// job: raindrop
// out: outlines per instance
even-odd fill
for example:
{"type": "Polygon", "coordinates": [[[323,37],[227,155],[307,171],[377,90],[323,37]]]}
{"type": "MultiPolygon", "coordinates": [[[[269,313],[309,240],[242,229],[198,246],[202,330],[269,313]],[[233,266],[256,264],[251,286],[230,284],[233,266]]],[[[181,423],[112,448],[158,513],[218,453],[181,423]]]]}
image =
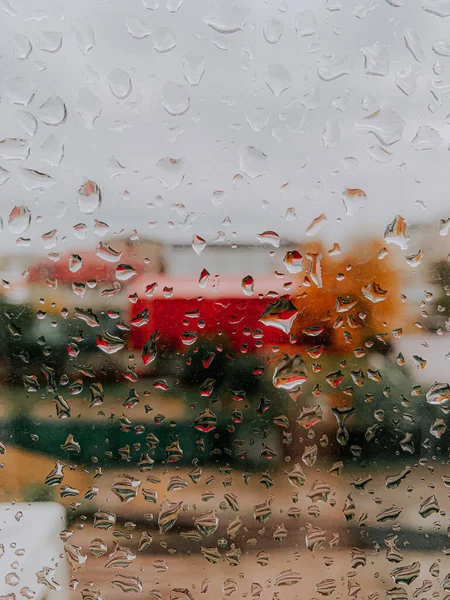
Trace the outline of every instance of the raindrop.
{"type": "Polygon", "coordinates": [[[318,29],[318,25],[317,20],[312,10],[303,10],[295,15],[295,29],[297,33],[297,37],[301,38],[314,35],[318,29]]]}
{"type": "Polygon", "coordinates": [[[15,34],[13,40],[13,50],[15,57],[21,60],[26,60],[33,50],[32,45],[29,39],[25,35],[19,34],[15,34]]]}
{"type": "Polygon", "coordinates": [[[29,141],[23,139],[15,138],[7,138],[0,141],[0,158],[7,160],[26,160],[30,153],[30,145],[29,141]]]}
{"type": "Polygon", "coordinates": [[[352,66],[349,53],[342,53],[322,56],[318,63],[317,72],[320,78],[321,79],[326,82],[332,81],[342,76],[350,73],[352,69],[352,66]]]}
{"type": "Polygon", "coordinates": [[[177,44],[174,33],[167,27],[162,27],[154,34],[152,40],[154,49],[160,53],[165,53],[175,48],[177,44]]]}
{"type": "Polygon", "coordinates": [[[136,558],[136,556],[130,548],[123,547],[116,545],[114,550],[109,556],[108,560],[105,564],[105,568],[125,568],[130,566],[136,558]]]}
{"type": "Polygon", "coordinates": [[[404,38],[406,46],[411,53],[415,60],[419,62],[425,58],[422,48],[421,40],[419,35],[414,29],[409,28],[404,31],[404,38]]]}
{"type": "Polygon", "coordinates": [[[132,16],[133,17],[128,17],[125,21],[125,26],[129,34],[134,38],[139,40],[144,39],[151,34],[151,30],[148,24],[144,21],[132,16]]]}
{"type": "Polygon", "coordinates": [[[249,275],[248,275],[242,279],[241,286],[242,290],[246,296],[251,296],[254,292],[254,282],[253,278],[249,275]]]}
{"type": "Polygon", "coordinates": [[[24,110],[19,110],[16,116],[19,125],[23,130],[25,134],[31,137],[35,135],[37,131],[38,125],[36,118],[28,111],[24,110]]]}
{"type": "Polygon", "coordinates": [[[73,23],[73,29],[77,46],[82,53],[82,54],[86,55],[94,48],[95,44],[95,37],[94,32],[91,26],[87,23],[80,20],[73,23]]]}
{"type": "Polygon", "coordinates": [[[67,110],[64,101],[58,96],[51,96],[42,104],[39,110],[40,120],[45,124],[51,126],[57,126],[62,124],[66,121],[67,115],[67,110]]]}
{"type": "Polygon", "coordinates": [[[450,57],[450,41],[446,40],[437,40],[432,44],[432,48],[435,53],[441,56],[448,57],[450,57]]]}
{"type": "Polygon", "coordinates": [[[280,388],[289,391],[297,390],[302,385],[306,382],[308,378],[306,368],[306,364],[303,360],[300,355],[288,356],[290,355],[284,355],[281,361],[276,365],[272,381],[275,388],[280,388]]]}
{"type": "Polygon", "coordinates": [[[199,255],[202,253],[206,246],[206,241],[198,235],[194,235],[192,241],[192,247],[196,254],[199,255]]]}
{"type": "Polygon", "coordinates": [[[118,337],[111,334],[107,332],[102,332],[104,333],[98,335],[96,339],[96,346],[105,353],[109,355],[113,354],[123,349],[125,345],[125,341],[118,337]]]}
{"type": "Polygon", "coordinates": [[[284,32],[284,27],[283,23],[275,19],[270,19],[264,23],[263,32],[264,37],[267,42],[271,44],[276,44],[280,39],[284,32]]]}
{"type": "Polygon", "coordinates": [[[190,98],[185,88],[178,84],[169,81],[164,84],[161,95],[161,103],[166,112],[172,116],[182,116],[187,112],[190,106],[190,98]]]}
{"type": "Polygon", "coordinates": [[[364,118],[356,124],[356,129],[364,133],[372,133],[384,146],[389,146],[397,142],[401,139],[404,130],[405,122],[392,108],[382,107],[381,109],[364,118]]]}
{"type": "Polygon", "coordinates": [[[294,321],[298,315],[298,311],[294,304],[289,300],[281,298],[275,302],[268,305],[263,314],[259,317],[259,321],[265,325],[279,329],[285,333],[290,333],[294,321]]]}
{"type": "Polygon", "coordinates": [[[101,206],[102,196],[101,191],[97,184],[90,180],[88,180],[79,187],[77,194],[77,202],[80,212],[87,214],[91,214],[97,210],[101,206]]]}
{"type": "Polygon", "coordinates": [[[415,136],[411,142],[411,146],[415,151],[431,150],[435,149],[439,147],[442,141],[442,139],[438,131],[427,125],[421,125],[417,130],[415,136]]]}
{"type": "Polygon", "coordinates": [[[409,238],[407,234],[406,221],[398,214],[391,223],[387,225],[386,230],[385,228],[384,238],[387,244],[393,244],[398,246],[403,250],[407,250],[409,243],[409,238]]]}
{"type": "Polygon", "coordinates": [[[429,390],[426,395],[426,399],[428,404],[439,406],[443,406],[447,404],[450,400],[450,387],[448,383],[441,383],[435,382],[429,390]]]}
{"type": "Polygon", "coordinates": [[[122,251],[117,251],[115,250],[105,242],[99,242],[96,248],[96,255],[103,260],[107,262],[116,263],[114,262],[119,262],[122,256],[122,251]]]}
{"type": "Polygon", "coordinates": [[[141,482],[137,479],[129,475],[123,474],[116,476],[114,481],[111,487],[111,491],[119,498],[122,503],[126,503],[136,498],[140,488],[141,482]]]}
{"type": "Polygon", "coordinates": [[[267,173],[269,168],[269,163],[268,158],[262,150],[254,146],[245,146],[239,150],[239,162],[242,172],[249,176],[251,178],[257,178],[267,173]]]}
{"type": "Polygon", "coordinates": [[[10,230],[13,234],[18,235],[23,234],[29,228],[31,221],[31,213],[29,209],[25,206],[15,206],[10,213],[8,219],[8,226],[10,230]]]}
{"type": "Polygon", "coordinates": [[[186,80],[189,85],[194,86],[198,86],[205,72],[206,62],[204,58],[193,53],[194,52],[189,51],[183,56],[182,63],[183,73],[186,80]]]}
{"type": "Polygon", "coordinates": [[[108,78],[109,88],[114,96],[119,99],[122,100],[128,97],[132,89],[132,85],[130,77],[125,71],[117,68],[110,72],[108,78]]]}
{"type": "Polygon", "coordinates": [[[97,96],[87,89],[79,89],[77,93],[76,109],[82,118],[87,129],[92,129],[96,120],[100,116],[103,107],[102,103],[97,96]]]}
{"type": "Polygon", "coordinates": [[[55,31],[43,31],[39,37],[39,41],[40,49],[47,52],[52,53],[56,53],[61,47],[63,42],[63,38],[61,32],[55,31]]]}
{"type": "Polygon", "coordinates": [[[292,79],[290,74],[284,66],[280,64],[272,64],[267,67],[264,73],[264,79],[265,83],[275,97],[279,97],[284,92],[290,88],[292,79]]]}

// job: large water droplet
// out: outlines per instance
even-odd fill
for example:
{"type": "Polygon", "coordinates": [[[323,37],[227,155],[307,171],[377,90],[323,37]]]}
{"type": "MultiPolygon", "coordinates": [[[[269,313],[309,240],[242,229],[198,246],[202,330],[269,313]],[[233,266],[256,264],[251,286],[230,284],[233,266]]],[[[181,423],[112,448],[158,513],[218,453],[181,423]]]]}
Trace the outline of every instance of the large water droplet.
{"type": "Polygon", "coordinates": [[[40,120],[47,125],[52,126],[57,126],[62,124],[66,121],[67,115],[67,110],[64,101],[58,96],[51,96],[40,106],[39,112],[40,120]]]}
{"type": "Polygon", "coordinates": [[[279,388],[291,391],[297,390],[302,385],[306,382],[308,378],[306,368],[306,364],[300,355],[288,356],[290,355],[284,355],[281,361],[277,365],[275,369],[272,382],[275,388],[279,388]]]}
{"type": "Polygon", "coordinates": [[[322,80],[328,82],[336,79],[351,72],[352,66],[349,54],[342,52],[343,53],[322,56],[317,67],[317,73],[322,80]]]}
{"type": "Polygon", "coordinates": [[[367,205],[367,195],[363,190],[359,189],[354,189],[346,188],[342,194],[342,199],[346,210],[346,214],[350,216],[354,216],[360,209],[367,205]]]}
{"type": "Polygon", "coordinates": [[[110,72],[108,78],[109,88],[115,97],[122,100],[128,97],[132,89],[132,85],[130,76],[124,71],[117,68],[110,72]]]}
{"type": "Polygon", "coordinates": [[[7,160],[26,160],[30,153],[30,142],[24,139],[14,138],[7,138],[0,141],[0,158],[7,160]]]}
{"type": "Polygon", "coordinates": [[[101,204],[102,196],[101,191],[97,184],[90,180],[88,180],[79,187],[77,194],[77,202],[80,212],[87,214],[91,214],[99,208],[101,204]]]}
{"type": "Polygon", "coordinates": [[[279,329],[285,333],[289,333],[292,327],[294,321],[298,314],[298,311],[294,304],[288,299],[281,298],[275,302],[268,305],[263,314],[259,317],[259,321],[265,325],[279,329]]]}
{"type": "Polygon", "coordinates": [[[428,125],[421,125],[417,130],[415,136],[411,142],[411,146],[415,151],[431,150],[435,149],[439,147],[442,141],[442,139],[438,131],[428,125]]]}
{"type": "Polygon", "coordinates": [[[116,476],[114,481],[111,487],[111,491],[119,498],[122,503],[126,503],[136,498],[139,491],[141,485],[141,481],[129,475],[125,474],[120,474],[116,476]]]}
{"type": "Polygon", "coordinates": [[[12,210],[9,215],[8,222],[8,226],[10,230],[13,234],[18,235],[23,234],[28,228],[30,224],[31,220],[31,213],[29,209],[25,206],[15,206],[12,210]]]}
{"type": "Polygon", "coordinates": [[[144,39],[150,35],[151,31],[150,27],[145,21],[133,16],[129,16],[125,21],[125,26],[129,34],[134,38],[139,40],[144,39]]]}
{"type": "Polygon", "coordinates": [[[167,27],[161,27],[153,36],[153,46],[156,51],[160,53],[165,53],[175,48],[177,44],[175,36],[171,29],[167,27]]]}
{"type": "Polygon", "coordinates": [[[164,109],[172,116],[180,116],[186,113],[190,106],[190,98],[185,88],[178,84],[169,81],[164,84],[161,96],[161,102],[164,109]]]}
{"type": "Polygon", "coordinates": [[[384,238],[387,244],[393,244],[399,246],[403,250],[407,250],[409,243],[409,238],[407,234],[406,223],[405,219],[398,214],[391,223],[387,225],[386,230],[385,228],[384,238]]]}
{"type": "Polygon", "coordinates": [[[102,332],[104,333],[98,335],[96,339],[96,346],[105,353],[109,355],[113,354],[121,350],[125,345],[125,341],[118,337],[111,334],[107,332],[102,332]]]}
{"type": "Polygon", "coordinates": [[[28,136],[33,137],[36,133],[38,125],[36,118],[28,111],[24,110],[19,110],[16,116],[17,121],[19,125],[28,136]]]}
{"type": "Polygon", "coordinates": [[[371,133],[376,136],[383,145],[389,146],[400,140],[404,131],[405,122],[395,111],[390,108],[382,107],[381,109],[364,118],[356,124],[356,129],[364,133],[371,133]]]}
{"type": "Polygon", "coordinates": [[[39,43],[41,50],[51,53],[56,53],[61,48],[63,41],[62,33],[58,31],[45,31],[40,34],[39,39],[39,43]]]}
{"type": "Polygon", "coordinates": [[[87,89],[82,89],[77,92],[76,110],[82,118],[87,129],[92,129],[93,126],[96,120],[100,115],[102,110],[102,104],[98,97],[89,90],[87,89]]]}
{"type": "Polygon", "coordinates": [[[25,35],[21,34],[15,34],[13,40],[13,50],[15,57],[21,60],[26,60],[33,50],[32,45],[29,39],[25,35]]]}
{"type": "Polygon", "coordinates": [[[264,23],[263,34],[265,39],[268,43],[273,44],[277,43],[280,39],[284,32],[284,27],[283,23],[275,19],[270,19],[264,23]]]}
{"type": "Polygon", "coordinates": [[[239,151],[239,162],[242,172],[252,178],[256,178],[261,176],[268,172],[269,166],[269,162],[268,158],[264,152],[258,148],[253,146],[246,146],[239,151]]]}
{"type": "Polygon", "coordinates": [[[206,62],[204,58],[193,53],[194,52],[189,51],[183,56],[182,63],[183,73],[186,80],[189,85],[193,86],[197,86],[200,82],[202,78],[205,71],[206,62]]]}
{"type": "Polygon", "coordinates": [[[447,383],[441,383],[435,382],[429,390],[426,395],[426,399],[428,404],[439,406],[443,406],[447,404],[450,400],[450,385],[447,383]]]}
{"type": "Polygon", "coordinates": [[[264,73],[264,80],[268,88],[271,90],[275,97],[279,97],[283,92],[290,88],[292,79],[290,74],[285,67],[281,64],[272,64],[267,67],[264,73]]]}
{"type": "Polygon", "coordinates": [[[87,23],[80,20],[73,23],[73,29],[75,37],[76,43],[80,51],[85,55],[94,48],[95,44],[95,37],[94,32],[91,26],[87,23]]]}
{"type": "Polygon", "coordinates": [[[117,251],[115,250],[105,242],[99,242],[96,248],[96,255],[107,262],[119,262],[122,256],[122,251],[117,251]]]}

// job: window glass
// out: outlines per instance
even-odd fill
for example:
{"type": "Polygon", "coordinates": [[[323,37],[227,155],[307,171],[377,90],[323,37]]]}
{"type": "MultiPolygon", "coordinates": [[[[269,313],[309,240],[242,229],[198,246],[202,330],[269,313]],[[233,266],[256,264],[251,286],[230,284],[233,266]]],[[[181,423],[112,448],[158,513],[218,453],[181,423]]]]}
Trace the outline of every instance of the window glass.
{"type": "Polygon", "coordinates": [[[118,600],[129,596],[148,600],[249,599],[450,600],[449,526],[450,272],[449,138],[450,134],[450,0],[132,0],[0,0],[0,196],[0,600],[118,600]]]}

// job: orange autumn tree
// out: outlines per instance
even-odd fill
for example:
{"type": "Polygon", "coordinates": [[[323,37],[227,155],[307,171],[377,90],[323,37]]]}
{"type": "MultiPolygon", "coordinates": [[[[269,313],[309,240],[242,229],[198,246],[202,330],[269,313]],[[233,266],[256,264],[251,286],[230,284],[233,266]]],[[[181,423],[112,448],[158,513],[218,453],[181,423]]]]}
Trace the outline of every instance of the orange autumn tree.
{"type": "Polygon", "coordinates": [[[396,330],[402,327],[402,316],[404,309],[401,298],[402,272],[392,257],[388,253],[382,259],[379,255],[384,243],[376,240],[356,242],[347,252],[340,252],[337,247],[334,252],[326,249],[321,242],[314,242],[302,245],[299,250],[303,257],[303,271],[297,275],[299,284],[297,292],[292,294],[292,300],[300,313],[295,321],[291,333],[310,346],[323,343],[329,346],[329,350],[336,353],[349,352],[363,345],[367,339],[377,340],[392,339],[392,335],[400,335],[396,330]]]}

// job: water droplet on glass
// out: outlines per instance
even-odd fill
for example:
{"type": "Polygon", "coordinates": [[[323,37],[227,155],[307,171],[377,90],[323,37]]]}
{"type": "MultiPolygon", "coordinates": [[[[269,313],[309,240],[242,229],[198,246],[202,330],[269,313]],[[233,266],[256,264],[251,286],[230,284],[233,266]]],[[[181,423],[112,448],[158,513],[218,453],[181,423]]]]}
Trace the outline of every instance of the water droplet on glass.
{"type": "Polygon", "coordinates": [[[428,391],[426,395],[426,399],[428,404],[439,406],[443,406],[447,404],[450,400],[450,387],[448,383],[441,383],[435,382],[428,391]]]}
{"type": "Polygon", "coordinates": [[[182,116],[187,112],[190,106],[190,98],[185,88],[181,85],[169,81],[164,84],[161,94],[161,103],[166,112],[172,116],[182,116]]]}
{"type": "Polygon", "coordinates": [[[354,216],[360,209],[364,208],[367,204],[367,195],[363,190],[359,189],[354,189],[346,188],[342,193],[342,198],[345,208],[347,216],[354,216]]]}
{"type": "Polygon", "coordinates": [[[269,164],[268,158],[262,150],[253,146],[245,146],[239,150],[239,162],[242,172],[249,176],[251,178],[256,178],[261,176],[268,172],[269,164]]]}
{"type": "Polygon", "coordinates": [[[13,50],[15,57],[21,60],[26,60],[33,50],[32,45],[29,39],[25,35],[21,34],[15,34],[13,40],[13,50]]]}
{"type": "Polygon", "coordinates": [[[281,361],[276,365],[272,381],[275,388],[280,388],[289,391],[297,390],[307,381],[308,377],[306,369],[306,364],[303,360],[300,355],[290,356],[285,354],[281,361]]]}
{"type": "Polygon", "coordinates": [[[98,257],[107,262],[114,263],[119,262],[122,256],[122,251],[117,251],[110,246],[104,242],[99,242],[96,248],[95,252],[98,257]]]}
{"type": "Polygon", "coordinates": [[[284,92],[290,88],[292,80],[290,73],[282,64],[272,64],[268,65],[264,73],[264,79],[265,83],[275,97],[279,97],[284,92]]]}
{"type": "Polygon", "coordinates": [[[10,213],[8,219],[8,226],[10,230],[13,234],[18,235],[23,234],[29,228],[31,221],[31,213],[29,209],[25,206],[15,206],[10,213]]]}
{"type": "Polygon", "coordinates": [[[37,133],[38,124],[36,119],[29,111],[23,110],[19,110],[16,115],[17,121],[19,125],[27,136],[33,137],[37,133]]]}
{"type": "Polygon", "coordinates": [[[26,160],[30,153],[30,145],[29,141],[23,139],[15,138],[7,138],[0,141],[0,158],[7,160],[26,160]]]}
{"type": "Polygon", "coordinates": [[[243,291],[246,296],[251,296],[254,292],[254,282],[253,278],[249,275],[242,279],[241,286],[241,287],[243,291]]]}
{"type": "Polygon", "coordinates": [[[364,118],[356,124],[356,129],[364,133],[372,133],[384,146],[389,146],[397,142],[401,139],[404,130],[405,122],[393,109],[386,107],[382,107],[381,109],[364,118]]]}
{"type": "Polygon", "coordinates": [[[298,314],[298,310],[290,300],[281,298],[273,303],[268,304],[268,305],[263,313],[259,318],[260,322],[267,326],[279,329],[285,333],[290,333],[294,321],[298,314]]]}
{"type": "Polygon", "coordinates": [[[77,91],[76,109],[82,118],[87,129],[92,129],[96,120],[100,116],[103,107],[102,103],[94,93],[87,89],[84,88],[77,91]]]}
{"type": "Polygon", "coordinates": [[[101,204],[102,196],[101,191],[97,184],[90,180],[88,180],[79,187],[77,194],[77,202],[80,212],[87,214],[91,214],[99,208],[101,204]]]}
{"type": "Polygon", "coordinates": [[[332,81],[342,76],[350,73],[352,69],[352,63],[351,65],[350,55],[344,52],[336,54],[330,54],[322,56],[318,63],[317,72],[320,78],[321,79],[326,82],[332,81]]]}
{"type": "Polygon", "coordinates": [[[51,96],[40,106],[39,111],[40,120],[45,124],[51,126],[57,126],[62,124],[66,121],[67,115],[67,110],[64,101],[58,96],[51,96]]]}
{"type": "Polygon", "coordinates": [[[438,148],[442,142],[442,138],[437,130],[427,125],[421,125],[417,130],[414,137],[411,142],[411,146],[415,151],[432,150],[438,148]]]}
{"type": "Polygon", "coordinates": [[[114,481],[111,487],[111,491],[117,496],[122,503],[126,503],[136,498],[140,488],[141,482],[137,479],[129,475],[125,474],[121,474],[116,476],[114,481]]]}
{"type": "Polygon", "coordinates": [[[86,55],[94,48],[95,44],[95,37],[94,32],[91,26],[87,23],[83,21],[79,20],[72,24],[75,37],[75,40],[78,47],[82,54],[86,55]]]}
{"type": "Polygon", "coordinates": [[[189,85],[194,86],[198,86],[204,74],[206,66],[206,62],[204,58],[189,51],[183,56],[182,63],[183,73],[186,80],[189,85]]]}
{"type": "Polygon", "coordinates": [[[383,77],[389,75],[390,57],[388,47],[380,45],[378,41],[372,46],[361,47],[362,52],[364,56],[364,66],[365,72],[369,75],[379,76],[383,77]]]}
{"type": "Polygon", "coordinates": [[[310,237],[317,235],[323,228],[328,220],[325,214],[322,213],[322,214],[315,218],[307,228],[306,230],[306,234],[309,238],[310,237]]]}
{"type": "Polygon", "coordinates": [[[152,40],[154,49],[160,53],[165,53],[175,48],[177,44],[175,36],[173,32],[170,28],[166,27],[162,27],[154,34],[152,40]]]}
{"type": "Polygon", "coordinates": [[[409,238],[407,234],[406,223],[405,219],[398,214],[391,223],[387,225],[384,235],[384,239],[387,244],[393,244],[398,246],[403,250],[407,250],[409,243],[409,238]]]}
{"type": "Polygon", "coordinates": [[[411,53],[415,60],[419,62],[424,60],[425,56],[422,49],[422,43],[419,34],[414,30],[410,28],[407,28],[404,33],[404,38],[406,46],[411,53]]]}
{"type": "Polygon", "coordinates": [[[119,99],[122,100],[128,97],[132,89],[132,85],[130,76],[124,71],[117,68],[110,72],[108,77],[108,81],[109,87],[114,96],[119,99]]]}
{"type": "Polygon", "coordinates": [[[263,33],[264,37],[267,42],[271,44],[276,44],[280,39],[284,32],[284,27],[283,23],[275,19],[271,19],[264,22],[263,33]]]}
{"type": "Polygon", "coordinates": [[[39,41],[40,49],[47,52],[52,53],[56,53],[61,48],[63,41],[63,37],[61,32],[57,31],[43,31],[39,37],[39,41]]]}

